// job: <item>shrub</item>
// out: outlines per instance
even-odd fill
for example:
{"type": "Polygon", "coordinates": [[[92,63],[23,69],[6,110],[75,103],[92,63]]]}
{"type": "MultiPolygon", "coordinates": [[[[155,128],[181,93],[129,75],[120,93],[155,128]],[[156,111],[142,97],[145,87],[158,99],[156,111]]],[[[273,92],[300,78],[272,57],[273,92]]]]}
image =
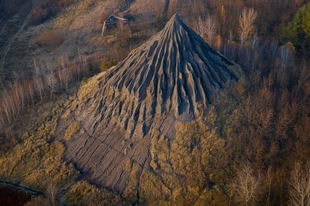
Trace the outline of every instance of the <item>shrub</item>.
{"type": "Polygon", "coordinates": [[[60,31],[54,30],[47,30],[40,34],[36,37],[36,44],[40,45],[38,46],[49,47],[56,47],[60,45],[62,43],[63,39],[59,32],[60,31]]]}
{"type": "Polygon", "coordinates": [[[80,128],[80,123],[76,121],[74,122],[70,125],[68,127],[65,133],[64,139],[67,141],[70,141],[72,137],[73,136],[79,131],[81,127],[80,128]]]}
{"type": "Polygon", "coordinates": [[[48,199],[41,195],[37,196],[34,196],[29,202],[24,205],[26,206],[50,206],[50,204],[48,200],[48,199]]]}
{"type": "Polygon", "coordinates": [[[103,60],[101,64],[101,72],[103,72],[107,70],[108,69],[108,65],[106,61],[107,60],[103,60]]]}
{"type": "Polygon", "coordinates": [[[117,65],[117,63],[116,59],[112,59],[110,62],[109,67],[112,67],[117,65]]]}
{"type": "Polygon", "coordinates": [[[118,206],[125,205],[121,198],[117,195],[104,189],[100,189],[92,185],[85,181],[81,181],[72,186],[72,187],[69,192],[66,193],[64,197],[67,204],[67,205],[86,206],[94,206],[92,205],[100,206],[109,205],[114,206],[112,205],[118,206]]]}
{"type": "Polygon", "coordinates": [[[36,5],[33,10],[32,13],[32,24],[37,25],[42,23],[49,17],[49,13],[50,13],[48,9],[41,5],[36,5]]]}
{"type": "Polygon", "coordinates": [[[59,0],[57,4],[58,7],[61,8],[69,6],[70,4],[74,3],[75,0],[59,0]]]}
{"type": "Polygon", "coordinates": [[[87,77],[83,77],[82,82],[81,81],[82,86],[86,84],[88,80],[87,77]]]}

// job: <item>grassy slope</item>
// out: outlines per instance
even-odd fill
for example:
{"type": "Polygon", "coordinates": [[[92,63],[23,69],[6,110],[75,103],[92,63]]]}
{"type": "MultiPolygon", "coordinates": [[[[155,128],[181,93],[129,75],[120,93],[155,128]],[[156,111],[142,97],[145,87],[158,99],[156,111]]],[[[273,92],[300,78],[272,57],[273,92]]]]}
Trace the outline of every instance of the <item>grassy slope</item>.
{"type": "Polygon", "coordinates": [[[72,182],[78,177],[79,173],[72,164],[67,163],[63,158],[65,150],[63,143],[57,141],[53,141],[53,135],[56,129],[58,120],[65,108],[71,101],[67,99],[67,95],[63,95],[56,99],[53,99],[45,103],[40,104],[33,108],[23,117],[13,125],[10,126],[12,138],[17,139],[17,143],[6,152],[1,154],[0,159],[0,169],[1,179],[18,183],[42,190],[50,184],[55,184],[60,188],[72,182]]]}

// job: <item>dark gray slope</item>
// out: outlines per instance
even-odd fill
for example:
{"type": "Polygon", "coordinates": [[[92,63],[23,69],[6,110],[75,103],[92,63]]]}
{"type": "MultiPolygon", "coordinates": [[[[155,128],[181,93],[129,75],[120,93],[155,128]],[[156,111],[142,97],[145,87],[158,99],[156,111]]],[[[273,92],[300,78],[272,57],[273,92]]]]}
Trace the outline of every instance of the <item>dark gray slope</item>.
{"type": "Polygon", "coordinates": [[[79,104],[73,113],[74,118],[81,123],[82,129],[71,141],[67,142],[67,159],[72,161],[82,170],[88,173],[90,180],[107,187],[121,191],[125,188],[130,172],[122,170],[129,159],[143,167],[147,167],[150,157],[149,146],[156,130],[170,139],[174,138],[175,131],[174,126],[176,122],[193,120],[214,101],[216,96],[227,82],[238,80],[233,70],[234,64],[210,48],[206,42],[190,28],[186,26],[178,16],[174,15],[170,21],[166,24],[165,28],[140,47],[130,53],[128,57],[100,79],[97,88],[84,101],[79,104]]]}

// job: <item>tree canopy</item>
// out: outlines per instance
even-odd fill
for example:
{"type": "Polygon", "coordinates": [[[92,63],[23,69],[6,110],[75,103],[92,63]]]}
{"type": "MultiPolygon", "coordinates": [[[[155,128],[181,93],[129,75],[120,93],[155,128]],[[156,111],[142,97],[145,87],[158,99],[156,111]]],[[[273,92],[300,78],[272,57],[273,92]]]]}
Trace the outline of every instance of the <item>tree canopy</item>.
{"type": "Polygon", "coordinates": [[[287,42],[291,41],[294,45],[296,49],[297,52],[308,53],[310,53],[310,1],[308,4],[304,6],[299,9],[291,22],[284,28],[283,33],[281,37],[282,42],[287,42]]]}

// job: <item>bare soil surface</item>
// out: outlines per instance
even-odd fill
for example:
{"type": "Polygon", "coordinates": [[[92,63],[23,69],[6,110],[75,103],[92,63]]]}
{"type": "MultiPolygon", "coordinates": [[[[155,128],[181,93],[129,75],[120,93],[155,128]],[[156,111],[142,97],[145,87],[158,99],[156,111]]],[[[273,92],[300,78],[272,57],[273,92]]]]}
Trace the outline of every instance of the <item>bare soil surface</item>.
{"type": "Polygon", "coordinates": [[[89,180],[103,186],[122,192],[126,187],[131,172],[124,169],[129,160],[142,168],[150,168],[149,163],[152,157],[150,147],[152,139],[162,135],[173,141],[176,132],[174,126],[177,122],[187,122],[199,118],[200,114],[207,110],[227,82],[233,82],[239,78],[237,66],[215,51],[198,35],[191,29],[185,25],[176,14],[166,25],[164,29],[144,44],[131,52],[127,58],[105,74],[96,77],[97,81],[93,83],[93,88],[89,85],[85,85],[86,89],[90,89],[90,93],[84,97],[78,96],[76,105],[71,108],[72,112],[68,118],[60,121],[57,139],[61,141],[67,127],[73,123],[79,121],[81,129],[71,140],[66,142],[67,151],[66,155],[67,161],[73,161],[79,169],[88,174],[89,180]]]}

